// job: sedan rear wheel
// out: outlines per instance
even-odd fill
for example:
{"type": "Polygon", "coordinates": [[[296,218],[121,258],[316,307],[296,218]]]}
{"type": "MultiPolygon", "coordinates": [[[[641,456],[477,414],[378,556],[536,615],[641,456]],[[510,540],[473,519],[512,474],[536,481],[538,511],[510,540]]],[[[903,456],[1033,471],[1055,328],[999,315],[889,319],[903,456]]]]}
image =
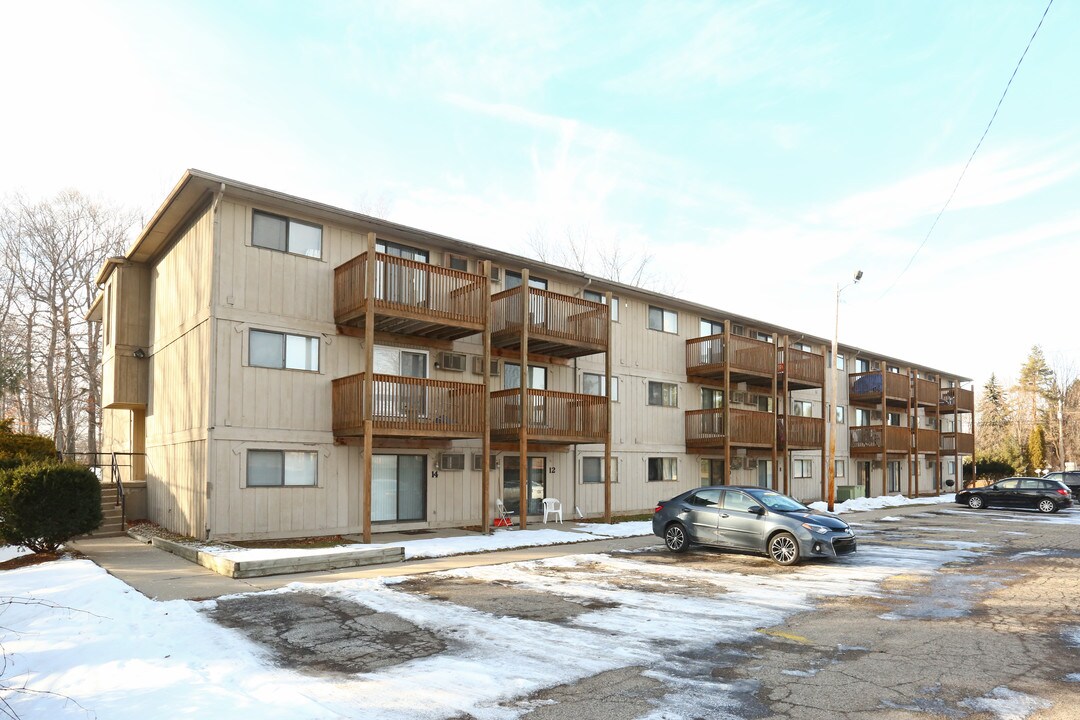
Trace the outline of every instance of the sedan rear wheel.
{"type": "Polygon", "coordinates": [[[967,505],[972,509],[982,509],[985,505],[984,499],[979,495],[972,495],[968,498],[967,505]]]}
{"type": "Polygon", "coordinates": [[[798,562],[800,557],[800,551],[798,542],[795,537],[785,531],[777,534],[770,539],[768,547],[769,555],[776,563],[783,565],[792,565],[798,562]]]}
{"type": "Polygon", "coordinates": [[[1038,510],[1043,513],[1052,513],[1057,511],[1057,505],[1051,500],[1047,498],[1042,498],[1038,504],[1038,510]]]}
{"type": "Polygon", "coordinates": [[[685,529],[678,523],[673,523],[666,529],[664,537],[665,543],[668,549],[673,552],[678,553],[685,552],[688,548],[689,544],[685,529]]]}

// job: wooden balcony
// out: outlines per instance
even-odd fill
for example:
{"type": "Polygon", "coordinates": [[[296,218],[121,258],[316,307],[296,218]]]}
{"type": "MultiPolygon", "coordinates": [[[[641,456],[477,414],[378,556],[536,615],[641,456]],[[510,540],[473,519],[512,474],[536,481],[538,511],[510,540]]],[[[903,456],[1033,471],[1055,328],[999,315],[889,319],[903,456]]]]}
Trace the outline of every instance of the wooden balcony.
{"type": "Polygon", "coordinates": [[[974,391],[967,389],[956,387],[952,388],[942,388],[940,393],[939,412],[961,412],[972,413],[974,410],[974,391]]]}
{"type": "Polygon", "coordinates": [[[375,331],[444,340],[454,340],[481,332],[485,329],[485,303],[490,281],[484,276],[432,265],[376,252],[375,287],[367,288],[367,251],[334,269],[334,308],[335,322],[340,325],[364,327],[368,302],[374,303],[375,331]]]}
{"type": "MultiPolygon", "coordinates": [[[[373,431],[375,436],[418,436],[448,439],[478,437],[484,433],[485,387],[479,384],[441,381],[392,375],[373,374],[373,431]]],[[[358,436],[363,434],[364,409],[363,396],[364,372],[332,380],[332,428],[335,436],[358,436]]]]}
{"type": "Polygon", "coordinates": [[[778,433],[780,446],[792,449],[811,449],[824,447],[825,438],[824,419],[789,415],[786,419],[782,417],[778,418],[778,433]]]}
{"type": "Polygon", "coordinates": [[[571,296],[531,287],[520,286],[492,295],[492,346],[516,350],[520,348],[523,313],[523,297],[528,293],[529,341],[529,352],[561,358],[574,358],[608,351],[609,339],[609,318],[607,305],[571,296]]]}
{"type": "MultiPolygon", "coordinates": [[[[730,445],[740,447],[757,447],[772,448],[776,429],[776,417],[773,413],[749,410],[730,409],[731,436],[730,445]]],[[[685,441],[687,449],[699,449],[723,447],[725,443],[724,411],[721,407],[716,409],[690,410],[685,412],[685,441]]]]}
{"type": "Polygon", "coordinates": [[[873,425],[875,426],[857,426],[849,428],[849,449],[852,454],[910,453],[912,445],[910,429],[904,427],[873,425]]]}
{"type": "Polygon", "coordinates": [[[770,385],[778,368],[776,347],[773,343],[740,336],[719,334],[686,340],[686,374],[691,381],[715,381],[724,378],[725,369],[729,370],[732,383],[743,382],[757,386],[770,385]]]}
{"type": "MultiPolygon", "coordinates": [[[[604,443],[607,432],[608,414],[607,397],[536,389],[528,389],[528,409],[526,416],[529,443],[582,444],[604,443]]],[[[517,441],[521,427],[520,396],[519,388],[491,392],[490,416],[492,441],[504,442],[517,441]]]]}
{"type": "Polygon", "coordinates": [[[824,356],[788,347],[781,350],[780,359],[778,367],[779,376],[778,381],[782,382],[786,376],[789,390],[801,390],[819,388],[824,387],[825,360],[824,356]]]}
{"type": "Polygon", "coordinates": [[[974,435],[970,433],[958,433],[954,432],[948,433],[943,432],[940,436],[940,452],[944,454],[974,455],[974,435]]]}
{"type": "Polygon", "coordinates": [[[940,399],[940,385],[938,382],[916,377],[915,382],[915,399],[918,406],[933,406],[938,404],[940,399]]]}
{"type": "Polygon", "coordinates": [[[916,435],[916,450],[920,453],[935,453],[939,450],[940,436],[939,431],[935,429],[918,428],[916,435]]]}
{"type": "Polygon", "coordinates": [[[910,378],[906,375],[875,370],[867,372],[849,374],[849,401],[854,403],[873,404],[883,404],[897,406],[906,406],[910,397],[910,378]]]}

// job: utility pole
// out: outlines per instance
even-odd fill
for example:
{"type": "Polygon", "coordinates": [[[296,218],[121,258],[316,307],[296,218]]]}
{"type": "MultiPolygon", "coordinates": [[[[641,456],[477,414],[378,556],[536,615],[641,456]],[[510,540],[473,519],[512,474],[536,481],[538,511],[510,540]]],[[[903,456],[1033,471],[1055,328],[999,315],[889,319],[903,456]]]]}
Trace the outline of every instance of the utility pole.
{"type": "Polygon", "coordinates": [[[827,490],[827,508],[829,512],[833,512],[835,501],[835,494],[836,476],[835,471],[836,437],[836,420],[838,396],[838,385],[841,378],[838,367],[838,336],[840,296],[843,290],[859,282],[864,274],[859,269],[854,276],[853,281],[842,287],[837,284],[835,304],[835,314],[834,335],[832,345],[832,368],[833,372],[832,385],[832,403],[829,412],[829,448],[827,468],[828,485],[827,490]]]}

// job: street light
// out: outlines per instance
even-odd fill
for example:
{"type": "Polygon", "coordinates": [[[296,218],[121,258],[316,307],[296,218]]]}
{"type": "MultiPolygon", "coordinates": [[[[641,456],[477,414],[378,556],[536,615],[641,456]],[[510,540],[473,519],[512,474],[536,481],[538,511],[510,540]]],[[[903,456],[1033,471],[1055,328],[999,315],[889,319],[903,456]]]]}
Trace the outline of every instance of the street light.
{"type": "Polygon", "coordinates": [[[830,513],[834,510],[836,475],[835,471],[836,433],[836,422],[839,378],[838,359],[838,336],[840,296],[843,290],[858,283],[863,278],[863,272],[859,269],[854,276],[853,281],[842,287],[837,284],[834,335],[832,346],[832,365],[833,373],[831,410],[829,420],[829,436],[827,508],[830,513]]]}

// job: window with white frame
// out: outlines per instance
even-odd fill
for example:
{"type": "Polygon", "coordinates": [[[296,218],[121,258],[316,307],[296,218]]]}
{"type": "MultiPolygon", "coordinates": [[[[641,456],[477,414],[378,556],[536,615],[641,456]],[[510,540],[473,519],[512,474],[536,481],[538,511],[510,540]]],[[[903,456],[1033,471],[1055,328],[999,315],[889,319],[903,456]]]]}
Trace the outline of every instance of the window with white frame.
{"type": "Polygon", "coordinates": [[[807,400],[792,400],[792,415],[800,417],[812,417],[813,402],[807,400]]]}
{"type": "Polygon", "coordinates": [[[792,461],[793,477],[797,479],[804,478],[809,478],[813,477],[813,461],[806,459],[796,459],[792,461]]]}
{"type": "Polygon", "coordinates": [[[765,412],[773,412],[773,397],[766,395],[757,395],[753,397],[753,403],[756,404],[758,411],[765,412]]]}
{"type": "Polygon", "coordinates": [[[246,486],[254,487],[317,486],[317,452],[311,451],[260,450],[252,449],[247,451],[247,469],[246,486]]]}
{"type": "Polygon", "coordinates": [[[648,404],[652,406],[678,407],[678,385],[673,383],[669,383],[649,381],[648,386],[648,404]]]}
{"type": "Polygon", "coordinates": [[[376,244],[376,251],[382,253],[396,257],[423,263],[428,263],[430,259],[429,251],[394,242],[381,239],[377,239],[376,244]]]}
{"type": "Polygon", "coordinates": [[[812,352],[811,346],[805,343],[801,342],[795,342],[792,347],[797,350],[805,352],[812,352]]]}
{"type": "MultiPolygon", "coordinates": [[[[600,396],[605,396],[605,375],[596,373],[582,373],[582,387],[581,393],[589,395],[600,396]]],[[[619,388],[618,377],[612,376],[611,401],[617,402],[619,398],[619,388]]]]}
{"type": "Polygon", "coordinates": [[[322,226],[253,209],[252,236],[252,245],[259,247],[315,258],[321,258],[322,226]]]}
{"type": "Polygon", "coordinates": [[[844,370],[846,363],[844,355],[838,353],[837,358],[837,362],[836,366],[838,370],[844,370]]]}
{"type": "Polygon", "coordinates": [[[249,334],[249,346],[248,361],[251,366],[281,369],[319,371],[319,343],[317,338],[278,332],[250,329],[249,334]]]}
{"type": "MultiPolygon", "coordinates": [[[[596,484],[603,483],[604,473],[604,457],[582,457],[582,483],[587,484],[596,484]]],[[[618,463],[617,458],[613,457],[611,461],[612,477],[612,483],[618,483],[618,463]]]]}
{"type": "Polygon", "coordinates": [[[836,422],[843,425],[846,421],[846,406],[836,406],[836,422]]]}
{"type": "MultiPolygon", "coordinates": [[[[584,299],[603,304],[607,304],[607,299],[606,295],[595,291],[584,290],[583,295],[584,299]]],[[[619,300],[616,296],[612,296],[610,310],[610,320],[614,322],[619,322],[619,300]]]]}
{"type": "Polygon", "coordinates": [[[887,415],[887,425],[898,427],[902,426],[901,419],[901,414],[897,412],[888,412],[887,415]]]}
{"type": "Polygon", "coordinates": [[[648,328],[650,329],[677,334],[678,332],[678,314],[674,311],[654,306],[649,306],[648,311],[648,328]]]}
{"type": "Polygon", "coordinates": [[[873,417],[871,411],[861,408],[856,408],[855,411],[854,421],[856,426],[867,426],[873,424],[873,417]]]}
{"type": "Polygon", "coordinates": [[[834,464],[835,472],[835,477],[842,478],[846,476],[846,461],[841,459],[837,459],[834,464]]]}
{"type": "Polygon", "coordinates": [[[677,481],[677,458],[669,457],[648,457],[647,462],[648,467],[647,476],[647,482],[673,481],[677,481]]]}

